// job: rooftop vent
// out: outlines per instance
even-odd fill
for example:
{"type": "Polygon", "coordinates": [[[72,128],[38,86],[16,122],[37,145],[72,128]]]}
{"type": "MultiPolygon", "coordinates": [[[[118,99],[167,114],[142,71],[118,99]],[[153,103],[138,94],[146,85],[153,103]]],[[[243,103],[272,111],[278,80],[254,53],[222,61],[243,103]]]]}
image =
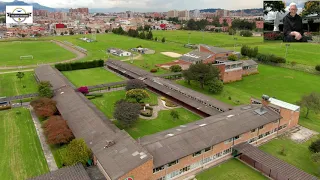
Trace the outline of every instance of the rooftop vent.
{"type": "Polygon", "coordinates": [[[174,134],[168,134],[164,137],[170,137],[174,136],[174,134]]]}
{"type": "Polygon", "coordinates": [[[108,148],[114,145],[115,143],[116,142],[112,140],[112,141],[107,140],[106,142],[106,146],[105,144],[104,148],[108,148]]]}
{"type": "Polygon", "coordinates": [[[270,97],[267,95],[262,95],[262,99],[268,101],[270,97]]]}
{"type": "Polygon", "coordinates": [[[247,110],[252,108],[252,106],[247,106],[240,108],[243,110],[247,110]]]}
{"type": "Polygon", "coordinates": [[[235,115],[228,115],[227,118],[233,117],[235,115]]]}
{"type": "Polygon", "coordinates": [[[136,151],[131,155],[133,156],[137,156],[139,153],[140,152],[136,151]]]}
{"type": "Polygon", "coordinates": [[[260,115],[262,115],[266,113],[267,111],[263,106],[260,108],[255,110],[256,113],[260,115]]]}
{"type": "Polygon", "coordinates": [[[206,124],[201,124],[198,126],[202,127],[208,125],[206,124]]]}
{"type": "Polygon", "coordinates": [[[184,127],[183,128],[188,126],[184,125],[180,125],[180,127],[184,127]]]}

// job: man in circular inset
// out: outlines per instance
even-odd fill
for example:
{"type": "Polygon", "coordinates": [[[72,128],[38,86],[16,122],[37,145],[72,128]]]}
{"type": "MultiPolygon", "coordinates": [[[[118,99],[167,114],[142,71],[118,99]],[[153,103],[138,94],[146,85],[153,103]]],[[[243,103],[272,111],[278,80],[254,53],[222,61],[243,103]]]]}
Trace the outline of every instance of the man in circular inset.
{"type": "Polygon", "coordinates": [[[303,28],[302,19],[297,13],[297,7],[296,3],[291,3],[289,6],[289,12],[283,19],[283,23],[284,41],[287,42],[307,42],[307,38],[304,36],[303,35],[303,28]]]}

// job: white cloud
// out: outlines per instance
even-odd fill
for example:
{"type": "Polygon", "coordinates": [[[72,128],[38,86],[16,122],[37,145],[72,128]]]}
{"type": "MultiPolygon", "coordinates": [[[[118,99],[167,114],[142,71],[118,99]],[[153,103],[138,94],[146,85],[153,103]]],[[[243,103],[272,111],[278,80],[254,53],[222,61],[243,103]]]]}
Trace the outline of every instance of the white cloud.
{"type": "MultiPolygon", "coordinates": [[[[218,8],[232,10],[239,9],[262,8],[262,0],[25,0],[25,2],[35,2],[45,6],[56,8],[75,8],[79,7],[100,8],[111,8],[115,7],[130,8],[135,8],[154,9],[152,10],[161,9],[179,9],[177,10],[187,9],[191,10],[192,9],[218,8]]],[[[0,0],[0,1],[4,1],[8,2],[13,0],[0,0]]]]}

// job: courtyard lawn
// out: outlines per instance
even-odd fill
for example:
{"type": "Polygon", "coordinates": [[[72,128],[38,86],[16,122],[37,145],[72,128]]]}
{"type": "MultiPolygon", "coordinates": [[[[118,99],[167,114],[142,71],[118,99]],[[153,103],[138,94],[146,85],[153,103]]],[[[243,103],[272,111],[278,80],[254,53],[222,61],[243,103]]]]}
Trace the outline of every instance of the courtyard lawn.
{"type": "Polygon", "coordinates": [[[43,153],[31,116],[28,110],[23,108],[0,111],[0,129],[1,133],[0,138],[0,155],[1,159],[0,164],[0,175],[1,179],[10,180],[26,179],[43,174],[49,172],[48,166],[43,153]],[[17,112],[21,112],[21,114],[17,114],[17,112]]]}
{"type": "Polygon", "coordinates": [[[2,74],[0,74],[0,97],[7,96],[14,96],[19,95],[32,93],[36,93],[37,91],[37,84],[34,76],[34,72],[24,72],[25,76],[21,79],[21,81],[16,77],[16,73],[2,74]],[[25,85],[25,88],[22,87],[25,85]]]}
{"type": "MultiPolygon", "coordinates": [[[[113,118],[114,109],[114,105],[117,101],[121,99],[125,99],[125,90],[120,90],[122,91],[116,91],[108,93],[104,93],[103,96],[103,97],[96,98],[91,100],[92,103],[96,105],[96,107],[106,115],[106,117],[111,118],[113,118]]],[[[149,103],[151,105],[156,105],[158,104],[157,97],[158,97],[157,94],[151,93],[153,92],[148,91],[150,98],[145,100],[145,103],[149,103]]]]}
{"type": "Polygon", "coordinates": [[[69,71],[65,71],[61,72],[77,87],[84,86],[89,86],[102,84],[116,82],[123,81],[125,80],[121,77],[116,75],[116,74],[109,71],[101,67],[102,68],[95,68],[79,70],[69,71]]]}
{"type": "MultiPolygon", "coordinates": [[[[139,118],[138,120],[132,127],[128,128],[124,128],[134,139],[159,132],[182,125],[195,121],[202,119],[199,115],[193,113],[183,108],[177,108],[175,109],[179,114],[179,119],[175,120],[171,117],[170,112],[172,111],[168,110],[163,110],[158,113],[158,117],[156,119],[150,120],[146,120],[139,118]]],[[[121,125],[116,121],[115,124],[121,129],[122,129],[121,125]]]]}
{"type": "Polygon", "coordinates": [[[69,51],[59,46],[52,42],[46,41],[22,41],[18,42],[12,41],[14,42],[0,42],[0,66],[16,66],[35,65],[43,63],[48,63],[57,62],[74,58],[77,56],[69,51]],[[20,56],[25,56],[28,55],[32,55],[34,59],[24,59],[20,60],[20,56]]]}
{"type": "Polygon", "coordinates": [[[288,163],[293,165],[302,170],[313,175],[320,177],[318,171],[319,173],[319,166],[311,160],[311,153],[308,149],[308,147],[311,143],[313,141],[317,139],[317,137],[315,137],[308,141],[300,144],[296,143],[290,139],[286,137],[279,137],[281,138],[274,139],[267,143],[259,147],[262,150],[288,163]],[[285,156],[279,153],[282,149],[283,147],[285,150],[285,156]]]}
{"type": "Polygon", "coordinates": [[[266,180],[268,179],[259,172],[256,171],[244,164],[240,161],[236,159],[231,159],[224,163],[204,171],[197,175],[196,178],[198,180],[249,180],[266,180]]]}

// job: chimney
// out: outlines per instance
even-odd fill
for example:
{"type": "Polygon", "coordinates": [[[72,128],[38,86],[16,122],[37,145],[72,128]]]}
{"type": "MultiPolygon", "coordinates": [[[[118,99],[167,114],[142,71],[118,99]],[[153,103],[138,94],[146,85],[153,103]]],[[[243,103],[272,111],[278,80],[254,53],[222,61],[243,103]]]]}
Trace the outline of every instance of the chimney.
{"type": "Polygon", "coordinates": [[[269,99],[270,97],[267,95],[262,95],[262,105],[264,106],[268,106],[270,102],[269,99]]]}

